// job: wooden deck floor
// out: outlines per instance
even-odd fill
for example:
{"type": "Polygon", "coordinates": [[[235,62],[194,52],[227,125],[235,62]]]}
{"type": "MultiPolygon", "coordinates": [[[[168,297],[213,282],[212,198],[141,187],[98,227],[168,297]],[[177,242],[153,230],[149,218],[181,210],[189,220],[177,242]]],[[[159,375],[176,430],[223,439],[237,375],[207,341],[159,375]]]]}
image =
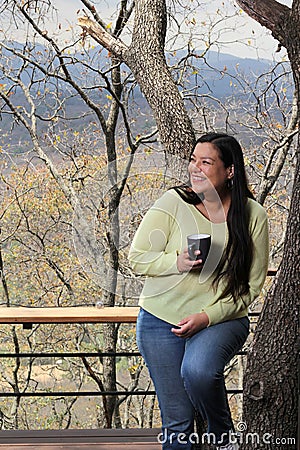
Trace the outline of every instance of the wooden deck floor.
{"type": "Polygon", "coordinates": [[[85,450],[106,450],[110,449],[115,450],[128,449],[157,450],[161,447],[157,440],[157,436],[160,430],[156,429],[127,429],[123,430],[117,429],[103,429],[99,430],[67,430],[23,431],[0,431],[0,450],[85,450]]]}

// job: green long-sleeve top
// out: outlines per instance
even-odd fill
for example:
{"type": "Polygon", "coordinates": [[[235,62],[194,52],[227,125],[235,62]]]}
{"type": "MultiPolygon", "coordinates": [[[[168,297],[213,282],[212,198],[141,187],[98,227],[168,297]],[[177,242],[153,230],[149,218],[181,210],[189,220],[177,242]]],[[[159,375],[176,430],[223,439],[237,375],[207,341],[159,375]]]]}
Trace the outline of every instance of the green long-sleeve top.
{"type": "Polygon", "coordinates": [[[267,273],[269,249],[268,228],[267,214],[262,206],[252,199],[247,199],[247,204],[250,214],[249,228],[253,243],[253,259],[250,272],[249,285],[249,293],[240,297],[235,302],[231,295],[224,298],[220,298],[224,288],[224,281],[219,283],[217,289],[212,286],[216,268],[226,246],[228,231],[226,222],[222,223],[213,223],[208,219],[193,205],[186,203],[173,188],[163,194],[148,211],[144,217],[134,237],[129,254],[129,261],[135,273],[146,276],[143,289],[139,301],[140,306],[155,316],[172,324],[176,324],[182,319],[193,313],[205,312],[209,318],[209,325],[244,316],[248,314],[248,307],[259,294],[263,285],[267,273]],[[187,235],[205,233],[211,234],[211,247],[206,261],[202,270],[193,270],[189,272],[179,273],[177,266],[177,257],[187,246],[187,235]]]}

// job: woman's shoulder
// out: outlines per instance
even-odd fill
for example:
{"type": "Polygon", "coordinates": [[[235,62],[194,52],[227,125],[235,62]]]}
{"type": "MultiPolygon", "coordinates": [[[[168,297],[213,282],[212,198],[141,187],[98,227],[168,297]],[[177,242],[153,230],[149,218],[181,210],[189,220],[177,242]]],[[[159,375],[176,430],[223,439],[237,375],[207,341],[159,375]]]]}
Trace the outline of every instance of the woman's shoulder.
{"type": "Polygon", "coordinates": [[[173,209],[173,208],[178,206],[178,205],[181,201],[179,194],[177,193],[175,189],[171,188],[163,193],[155,202],[153,205],[154,208],[168,210],[173,209]]]}
{"type": "Polygon", "coordinates": [[[267,217],[267,213],[264,207],[254,199],[248,198],[247,201],[247,205],[249,209],[250,215],[250,220],[255,218],[266,219],[267,217]]]}

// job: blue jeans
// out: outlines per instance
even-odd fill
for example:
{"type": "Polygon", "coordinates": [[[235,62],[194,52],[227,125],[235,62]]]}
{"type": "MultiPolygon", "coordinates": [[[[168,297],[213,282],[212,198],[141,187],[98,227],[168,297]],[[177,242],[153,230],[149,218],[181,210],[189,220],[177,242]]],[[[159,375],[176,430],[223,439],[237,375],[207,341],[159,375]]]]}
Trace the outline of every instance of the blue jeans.
{"type": "Polygon", "coordinates": [[[228,438],[224,438],[233,427],[230,410],[228,404],[224,380],[224,367],[241,348],[246,340],[249,332],[249,317],[227,321],[204,329],[187,339],[177,337],[170,331],[173,325],[159,319],[141,308],[137,322],[137,340],[138,346],[148,368],[156,390],[162,419],[162,432],[160,439],[163,449],[190,450],[198,437],[194,435],[194,414],[196,409],[207,423],[209,432],[222,446],[228,442],[228,438]]]}

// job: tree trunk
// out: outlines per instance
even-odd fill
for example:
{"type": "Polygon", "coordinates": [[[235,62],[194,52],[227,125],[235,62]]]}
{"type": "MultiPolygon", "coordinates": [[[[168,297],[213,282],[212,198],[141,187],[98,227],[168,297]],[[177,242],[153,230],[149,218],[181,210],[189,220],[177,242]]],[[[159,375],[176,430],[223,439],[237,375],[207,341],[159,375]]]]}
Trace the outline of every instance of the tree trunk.
{"type": "Polygon", "coordinates": [[[131,45],[127,47],[121,40],[113,37],[99,24],[85,17],[78,19],[78,24],[98,42],[128,65],[134,75],[154,114],[162,143],[167,154],[175,155],[181,158],[188,158],[195,141],[195,136],[192,124],[177,86],[171,75],[166,62],[164,52],[165,37],[167,21],[166,4],[165,0],[136,0],[135,5],[135,17],[133,35],[131,45]]]}
{"type": "MultiPolygon", "coordinates": [[[[298,321],[298,298],[300,290],[299,276],[300,270],[299,257],[300,235],[299,213],[300,197],[300,153],[298,149],[298,160],[284,249],[284,256],[275,282],[265,301],[264,307],[260,317],[251,351],[249,352],[247,366],[244,379],[244,395],[243,420],[248,428],[243,436],[245,438],[247,433],[254,433],[258,435],[264,449],[296,449],[296,445],[298,401],[297,373],[299,344],[296,339],[299,334],[298,321]],[[294,438],[293,442],[288,443],[287,438],[294,438]],[[273,444],[272,438],[279,440],[273,444]],[[265,438],[265,443],[261,440],[265,438]]],[[[262,448],[250,441],[243,447],[247,449],[262,448]]]]}
{"type": "Polygon", "coordinates": [[[187,157],[194,143],[195,137],[191,121],[188,115],[178,88],[173,79],[167,66],[164,53],[164,43],[166,28],[167,17],[165,0],[141,0],[136,2],[135,23],[132,43],[129,49],[128,57],[126,62],[131,69],[154,114],[159,131],[161,140],[165,148],[167,153],[176,155],[180,157],[187,157]]]}

